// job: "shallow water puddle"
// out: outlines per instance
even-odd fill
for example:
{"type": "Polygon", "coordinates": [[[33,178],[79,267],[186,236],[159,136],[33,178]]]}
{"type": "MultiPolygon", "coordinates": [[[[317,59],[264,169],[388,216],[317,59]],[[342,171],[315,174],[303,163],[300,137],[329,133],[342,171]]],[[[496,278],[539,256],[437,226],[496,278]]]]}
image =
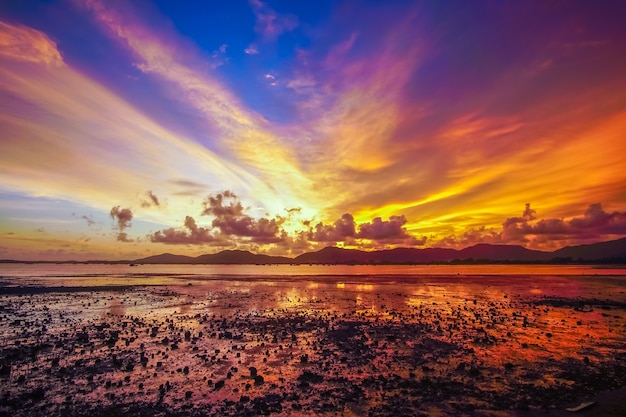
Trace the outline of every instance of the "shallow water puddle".
{"type": "Polygon", "coordinates": [[[613,281],[592,281],[569,277],[507,277],[417,278],[416,280],[356,278],[317,281],[310,278],[282,280],[205,280],[176,278],[177,285],[121,287],[117,289],[93,287],[80,291],[39,293],[26,289],[20,293],[0,295],[0,316],[2,379],[0,411],[14,415],[85,415],[116,409],[135,414],[175,412],[203,415],[337,415],[427,415],[469,413],[479,410],[505,415],[527,407],[552,408],[577,400],[581,395],[626,384],[626,296],[613,281]]]}

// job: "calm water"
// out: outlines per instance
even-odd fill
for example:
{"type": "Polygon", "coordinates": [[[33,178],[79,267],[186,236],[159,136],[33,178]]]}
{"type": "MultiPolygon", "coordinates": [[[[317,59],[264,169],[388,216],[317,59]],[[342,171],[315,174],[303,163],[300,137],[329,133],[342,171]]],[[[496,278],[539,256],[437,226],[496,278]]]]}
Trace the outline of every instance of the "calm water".
{"type": "Polygon", "coordinates": [[[309,265],[294,266],[286,265],[143,265],[137,266],[96,264],[92,265],[74,264],[1,264],[0,269],[0,284],[14,286],[71,286],[162,285],[179,287],[193,285],[194,292],[220,288],[245,288],[249,292],[261,291],[268,287],[285,290],[290,288],[297,289],[316,287],[345,291],[372,292],[400,291],[412,294],[416,291],[422,291],[446,293],[480,294],[490,288],[498,288],[502,291],[531,295],[580,296],[593,294],[599,287],[622,299],[626,285],[626,268],[584,266],[524,265],[388,265],[381,266],[309,265]]]}
{"type": "Polygon", "coordinates": [[[175,265],[141,265],[133,267],[128,265],[86,264],[0,264],[0,277],[67,277],[107,276],[111,278],[167,276],[226,277],[238,277],[273,276],[277,277],[300,276],[400,276],[416,275],[420,276],[477,275],[552,275],[556,276],[569,275],[626,275],[626,267],[599,267],[591,265],[414,265],[382,265],[378,266],[364,265],[349,266],[345,265],[175,265]]]}

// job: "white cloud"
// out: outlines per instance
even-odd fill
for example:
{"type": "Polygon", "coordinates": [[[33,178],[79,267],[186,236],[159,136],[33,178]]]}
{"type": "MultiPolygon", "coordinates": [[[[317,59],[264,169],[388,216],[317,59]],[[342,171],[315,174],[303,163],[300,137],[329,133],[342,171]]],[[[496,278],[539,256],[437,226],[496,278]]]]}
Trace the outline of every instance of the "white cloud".
{"type": "Polygon", "coordinates": [[[244,52],[249,55],[254,55],[259,54],[258,48],[255,44],[250,44],[246,49],[245,47],[244,52]]]}

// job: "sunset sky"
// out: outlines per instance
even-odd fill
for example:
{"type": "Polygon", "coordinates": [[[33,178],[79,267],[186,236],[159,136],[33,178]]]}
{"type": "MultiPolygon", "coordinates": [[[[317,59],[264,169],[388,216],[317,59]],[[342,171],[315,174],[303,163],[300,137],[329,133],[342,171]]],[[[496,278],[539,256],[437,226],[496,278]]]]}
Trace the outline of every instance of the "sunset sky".
{"type": "Polygon", "coordinates": [[[234,249],[291,256],[333,245],[366,250],[397,247],[466,247],[480,242],[515,244],[543,250],[626,237],[626,2],[620,1],[259,1],[125,1],[89,0],[0,2],[0,259],[44,260],[133,259],[164,252],[191,255],[234,249]]]}

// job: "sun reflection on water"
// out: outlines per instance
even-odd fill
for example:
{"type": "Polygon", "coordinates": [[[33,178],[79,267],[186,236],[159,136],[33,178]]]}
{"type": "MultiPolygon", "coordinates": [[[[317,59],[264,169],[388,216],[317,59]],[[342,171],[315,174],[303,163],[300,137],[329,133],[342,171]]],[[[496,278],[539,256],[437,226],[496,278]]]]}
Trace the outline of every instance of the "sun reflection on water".
{"type": "Polygon", "coordinates": [[[289,408],[290,414],[334,415],[345,412],[347,405],[322,408],[322,391],[331,398],[356,398],[347,402],[364,415],[380,406],[391,407],[394,396],[402,396],[408,404],[429,402],[432,413],[463,414],[459,403],[501,410],[495,402],[507,400],[510,408],[534,401],[525,390],[536,387],[561,393],[557,397],[541,401],[560,401],[585,382],[585,375],[593,373],[595,380],[621,381],[620,376],[611,374],[613,368],[626,365],[626,313],[625,277],[596,278],[552,276],[394,277],[363,277],[277,279],[176,279],[163,286],[138,286],[115,289],[106,287],[48,292],[27,291],[1,295],[2,362],[11,351],[11,372],[16,372],[6,386],[18,397],[44,383],[50,394],[39,404],[60,410],[67,396],[86,403],[113,404],[120,401],[131,402],[138,397],[175,408],[238,404],[244,394],[250,402],[268,395],[297,392],[299,397],[280,404],[300,404],[303,409],[289,408]],[[454,387],[457,403],[448,397],[435,401],[430,398],[443,395],[447,387],[454,387]],[[43,353],[20,355],[44,344],[43,353]],[[251,366],[264,378],[262,383],[251,374],[251,366]],[[20,374],[30,375],[21,385],[16,381],[20,374]],[[169,391],[160,387],[169,382],[169,391]]]}

